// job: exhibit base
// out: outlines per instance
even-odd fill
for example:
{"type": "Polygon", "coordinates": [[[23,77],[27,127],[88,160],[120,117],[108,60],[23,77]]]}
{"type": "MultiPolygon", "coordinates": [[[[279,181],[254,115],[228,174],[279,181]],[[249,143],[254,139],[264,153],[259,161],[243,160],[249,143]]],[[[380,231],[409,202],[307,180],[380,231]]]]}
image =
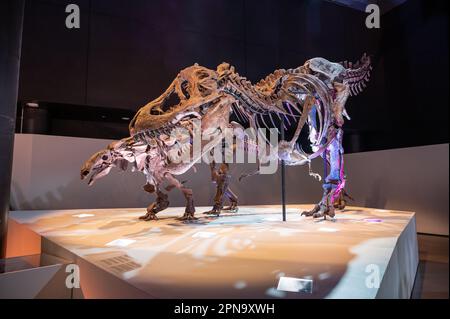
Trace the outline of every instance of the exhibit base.
{"type": "Polygon", "coordinates": [[[386,210],[351,207],[337,213],[335,221],[300,216],[300,211],[311,209],[313,205],[288,205],[286,222],[281,221],[281,206],[241,206],[238,213],[223,213],[218,217],[201,214],[210,207],[197,207],[196,222],[186,223],[175,219],[183,214],[185,208],[170,208],[158,214],[159,220],[143,222],[137,218],[145,213],[145,209],[110,209],[31,211],[11,211],[10,218],[15,225],[9,236],[11,242],[20,241],[25,228],[40,236],[42,253],[50,254],[70,261],[79,266],[80,289],[73,297],[83,298],[410,298],[418,263],[418,250],[414,213],[386,210]]]}

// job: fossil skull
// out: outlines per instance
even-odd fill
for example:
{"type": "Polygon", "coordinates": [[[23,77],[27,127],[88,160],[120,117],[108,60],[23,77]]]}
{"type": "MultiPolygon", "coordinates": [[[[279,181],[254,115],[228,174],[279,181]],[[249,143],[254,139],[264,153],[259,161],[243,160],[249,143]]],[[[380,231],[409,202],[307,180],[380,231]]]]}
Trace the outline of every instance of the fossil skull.
{"type": "Polygon", "coordinates": [[[206,112],[211,103],[220,97],[220,92],[217,90],[218,86],[218,77],[215,71],[200,66],[196,64],[181,71],[163,94],[140,109],[130,123],[129,127],[131,135],[148,130],[152,131],[157,130],[168,124],[175,125],[184,120],[195,118],[200,119],[206,112]]]}

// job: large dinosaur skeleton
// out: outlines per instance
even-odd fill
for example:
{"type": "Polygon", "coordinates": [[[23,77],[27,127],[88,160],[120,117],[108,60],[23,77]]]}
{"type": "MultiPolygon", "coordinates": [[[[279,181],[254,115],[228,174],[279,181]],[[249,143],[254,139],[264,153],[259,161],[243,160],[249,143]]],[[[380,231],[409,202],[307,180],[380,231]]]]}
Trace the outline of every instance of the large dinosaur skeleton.
{"type": "MultiPolygon", "coordinates": [[[[370,58],[365,55],[356,63],[333,63],[321,58],[310,59],[304,65],[294,69],[276,71],[254,85],[241,76],[227,63],[220,64],[215,71],[196,64],[181,71],[162,95],[141,108],[129,123],[130,137],[112,143],[105,149],[94,154],[81,168],[81,179],[90,176],[89,185],[109,173],[113,166],[125,170],[130,162],[132,169],[143,173],[148,181],[143,190],[156,194],[157,198],[147,209],[147,213],[140,219],[149,220],[156,219],[156,214],[169,206],[168,195],[164,192],[177,187],[184,195],[187,202],[182,220],[193,220],[195,211],[192,190],[173,176],[184,174],[206,154],[222,143],[226,136],[227,128],[243,128],[239,123],[229,121],[232,113],[239,122],[257,130],[263,128],[286,130],[295,127],[293,137],[280,140],[273,153],[260,152],[259,156],[283,160],[286,165],[309,165],[312,159],[321,156],[324,160],[325,168],[324,191],[322,199],[313,209],[302,214],[315,217],[334,217],[336,208],[342,209],[345,205],[345,180],[342,143],[344,118],[350,119],[344,107],[348,97],[359,93],[365,87],[370,75],[370,58]],[[308,129],[308,139],[310,151],[306,152],[297,144],[303,128],[308,129]],[[195,152],[195,134],[203,135],[199,141],[201,152],[195,152]],[[190,159],[180,162],[181,157],[190,159]]],[[[227,163],[223,163],[218,167],[211,161],[211,176],[218,186],[212,210],[206,213],[219,214],[227,198],[230,202],[230,210],[237,211],[237,198],[229,186],[230,177],[227,163]]],[[[256,175],[261,171],[259,165],[257,170],[244,176],[256,175]]],[[[310,170],[310,176],[321,177],[310,170]]]]}

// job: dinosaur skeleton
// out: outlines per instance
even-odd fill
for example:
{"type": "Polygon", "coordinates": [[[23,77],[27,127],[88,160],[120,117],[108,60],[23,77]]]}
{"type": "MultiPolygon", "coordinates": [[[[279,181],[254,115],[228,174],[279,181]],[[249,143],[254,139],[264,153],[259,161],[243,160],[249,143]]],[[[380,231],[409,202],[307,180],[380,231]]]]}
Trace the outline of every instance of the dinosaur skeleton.
{"type": "MultiPolygon", "coordinates": [[[[238,121],[256,130],[260,128],[295,129],[293,136],[288,140],[280,140],[274,153],[259,155],[285,161],[286,165],[309,165],[312,159],[321,156],[324,160],[326,174],[323,185],[324,192],[321,200],[312,210],[301,214],[316,217],[335,216],[334,208],[345,208],[345,180],[342,143],[344,118],[350,119],[344,107],[348,97],[360,93],[369,79],[371,69],[369,56],[364,55],[356,64],[346,62],[333,63],[321,58],[312,58],[299,68],[276,71],[254,85],[237,73],[233,67],[226,63],[220,64],[215,71],[196,64],[181,71],[161,96],[141,108],[129,123],[130,137],[111,143],[107,148],[92,155],[81,168],[81,179],[90,176],[89,185],[109,173],[113,166],[125,170],[130,163],[133,170],[141,172],[146,176],[147,183],[144,187],[145,192],[156,193],[157,198],[147,209],[147,214],[140,219],[149,220],[155,219],[158,212],[168,207],[169,201],[162,184],[167,182],[166,191],[177,188],[184,194],[186,201],[185,212],[181,220],[193,220],[195,211],[192,190],[173,176],[184,174],[204,155],[209,153],[224,140],[227,127],[241,127],[237,122],[230,122],[230,116],[234,113],[238,121]],[[309,132],[308,138],[311,152],[307,153],[297,144],[301,131],[306,126],[309,132]],[[200,144],[201,152],[194,152],[194,134],[203,134],[200,144]],[[190,161],[176,160],[186,155],[190,161]]],[[[228,164],[222,164],[218,168],[211,162],[211,176],[217,187],[213,209],[206,213],[219,214],[223,207],[224,200],[228,199],[231,205],[228,209],[237,211],[237,197],[229,188],[228,164]]],[[[259,174],[260,165],[257,170],[242,177],[259,174]]],[[[310,170],[310,175],[320,179],[319,175],[310,170]]]]}

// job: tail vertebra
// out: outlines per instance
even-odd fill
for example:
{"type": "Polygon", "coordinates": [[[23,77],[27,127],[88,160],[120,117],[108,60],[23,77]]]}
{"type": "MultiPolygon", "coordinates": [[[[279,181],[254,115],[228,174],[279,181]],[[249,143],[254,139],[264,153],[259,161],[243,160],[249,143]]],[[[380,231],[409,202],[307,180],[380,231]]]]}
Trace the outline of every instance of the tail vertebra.
{"type": "Polygon", "coordinates": [[[369,56],[364,53],[362,57],[359,61],[354,64],[350,62],[345,61],[340,63],[347,69],[344,76],[344,82],[349,86],[350,90],[350,95],[354,96],[360,93],[366,86],[366,82],[368,82],[370,77],[370,72],[372,69],[370,56],[369,56]]]}

